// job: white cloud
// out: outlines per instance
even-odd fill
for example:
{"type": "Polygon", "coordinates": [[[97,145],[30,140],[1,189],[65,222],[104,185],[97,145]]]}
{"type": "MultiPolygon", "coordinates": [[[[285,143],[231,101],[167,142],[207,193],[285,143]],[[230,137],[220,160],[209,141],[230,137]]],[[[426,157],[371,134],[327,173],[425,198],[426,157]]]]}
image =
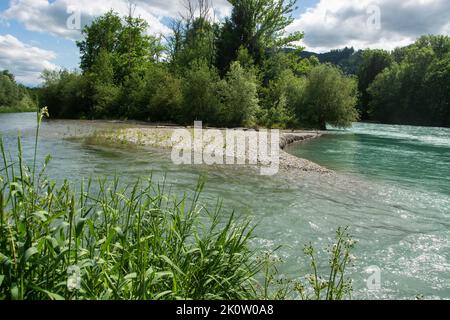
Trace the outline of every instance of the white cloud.
{"type": "MultiPolygon", "coordinates": [[[[129,8],[129,0],[123,0],[105,0],[101,1],[85,0],[11,0],[8,9],[0,13],[0,23],[7,26],[10,21],[15,20],[22,24],[28,31],[47,33],[60,37],[77,41],[81,36],[81,28],[85,25],[89,24],[92,20],[108,11],[112,8],[121,15],[127,15],[129,8]],[[75,12],[80,14],[80,29],[74,30],[66,25],[75,12]]],[[[55,52],[45,50],[29,44],[25,44],[11,35],[1,35],[0,40],[0,69],[7,69],[14,73],[18,81],[30,85],[35,85],[39,83],[42,70],[58,68],[51,61],[55,59],[55,52]]],[[[185,10],[184,0],[130,0],[132,3],[136,4],[135,16],[140,16],[149,23],[149,34],[170,34],[170,29],[162,22],[164,18],[175,18],[185,10]]],[[[230,13],[231,7],[227,0],[212,0],[215,18],[221,18],[230,13]]]]}
{"type": "Polygon", "coordinates": [[[450,9],[449,0],[407,0],[403,1],[385,0],[321,0],[316,6],[309,9],[298,17],[288,31],[300,30],[305,32],[305,38],[302,43],[308,50],[322,51],[347,46],[353,46],[357,48],[378,48],[393,49],[398,46],[402,46],[412,43],[418,37],[425,34],[450,34],[450,9]],[[372,23],[377,17],[378,8],[380,13],[379,28],[372,23]]]}
{"type": "MultiPolygon", "coordinates": [[[[0,16],[4,20],[16,20],[20,22],[30,31],[45,32],[70,39],[75,40],[80,38],[80,30],[74,30],[67,27],[67,21],[73,12],[79,13],[81,18],[81,27],[90,23],[94,18],[103,14],[113,8],[117,12],[122,15],[127,15],[129,8],[129,0],[105,0],[101,1],[85,0],[56,0],[51,2],[47,0],[11,0],[9,8],[3,12],[0,16]]],[[[149,24],[149,33],[156,34],[168,34],[171,30],[162,22],[163,18],[174,18],[184,11],[185,9],[183,0],[134,0],[130,1],[136,5],[135,15],[144,18],[149,24]]],[[[216,17],[222,17],[230,12],[230,6],[227,0],[213,0],[212,2],[216,17]]]]}
{"type": "Polygon", "coordinates": [[[10,71],[15,75],[18,82],[30,85],[35,85],[39,83],[41,72],[45,69],[55,70],[59,67],[50,62],[56,58],[56,56],[54,52],[46,50],[26,44],[11,35],[0,35],[0,70],[6,69],[10,71]]]}

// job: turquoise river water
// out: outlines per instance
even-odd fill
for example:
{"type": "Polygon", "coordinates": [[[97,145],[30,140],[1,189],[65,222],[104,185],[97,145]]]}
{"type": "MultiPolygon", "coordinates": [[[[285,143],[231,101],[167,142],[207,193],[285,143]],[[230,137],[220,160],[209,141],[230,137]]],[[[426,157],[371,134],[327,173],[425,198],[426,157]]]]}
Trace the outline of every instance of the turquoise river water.
{"type": "MultiPolygon", "coordinates": [[[[450,298],[450,129],[366,124],[356,124],[349,130],[332,130],[321,138],[288,147],[287,152],[309,159],[336,171],[335,175],[326,176],[310,173],[301,175],[281,172],[275,177],[260,177],[253,169],[234,167],[178,166],[171,163],[169,151],[153,149],[123,149],[86,144],[81,140],[63,139],[75,133],[95,130],[95,125],[76,121],[48,121],[43,123],[38,155],[42,159],[49,153],[53,157],[48,172],[51,177],[62,181],[65,177],[78,182],[81,178],[119,175],[126,182],[152,174],[157,181],[165,176],[175,192],[191,192],[200,174],[207,177],[206,189],[202,197],[204,203],[215,203],[218,197],[223,199],[227,214],[234,208],[242,216],[252,218],[257,225],[253,247],[271,250],[282,244],[278,254],[284,261],[281,271],[292,279],[307,273],[308,262],[302,254],[302,246],[311,241],[317,248],[325,248],[331,242],[337,226],[349,226],[352,234],[358,242],[354,251],[355,265],[349,270],[354,289],[353,298],[412,299],[419,295],[425,298],[450,298]],[[365,280],[370,274],[365,270],[370,266],[377,266],[381,271],[381,289],[369,291],[365,280]]],[[[9,150],[14,154],[18,130],[22,135],[25,157],[30,160],[32,156],[35,122],[35,114],[0,114],[0,132],[9,150]]],[[[325,271],[327,259],[323,256],[321,267],[325,271]]]]}

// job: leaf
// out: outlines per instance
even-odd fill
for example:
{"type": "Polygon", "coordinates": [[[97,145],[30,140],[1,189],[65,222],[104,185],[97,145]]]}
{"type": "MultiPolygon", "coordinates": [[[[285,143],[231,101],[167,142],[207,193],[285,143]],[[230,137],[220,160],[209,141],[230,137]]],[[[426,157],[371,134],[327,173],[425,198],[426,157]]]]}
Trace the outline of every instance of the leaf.
{"type": "Polygon", "coordinates": [[[5,266],[11,265],[11,261],[12,262],[10,258],[0,252],[0,265],[7,265],[5,266]]]}
{"type": "MultiPolygon", "coordinates": [[[[47,295],[50,300],[65,300],[65,298],[60,295],[49,291],[37,286],[31,285],[31,287],[35,290],[43,293],[47,295]]],[[[62,285],[66,285],[66,282],[63,283],[58,285],[58,286],[64,284],[62,285]]]]}
{"type": "Polygon", "coordinates": [[[161,255],[160,258],[161,258],[172,267],[179,273],[183,275],[184,275],[184,272],[170,260],[171,259],[164,255],[161,255]]]}
{"type": "Polygon", "coordinates": [[[116,231],[116,232],[119,237],[122,238],[123,238],[124,234],[121,228],[117,226],[117,227],[112,228],[116,231]]]}
{"type": "Polygon", "coordinates": [[[171,294],[172,292],[173,291],[170,290],[162,292],[155,296],[154,300],[158,300],[167,295],[171,294]]]}
{"type": "Polygon", "coordinates": [[[42,222],[45,222],[47,219],[48,213],[45,211],[36,211],[38,212],[33,212],[31,215],[36,218],[42,222]]]}
{"type": "Polygon", "coordinates": [[[64,297],[61,296],[55,293],[50,292],[46,290],[41,290],[52,300],[65,300],[64,297]]]}
{"type": "Polygon", "coordinates": [[[77,221],[75,229],[75,236],[78,238],[80,236],[83,229],[85,223],[87,219],[85,218],[81,218],[77,221]]]}
{"type": "Polygon", "coordinates": [[[0,288],[2,284],[5,277],[4,275],[0,275],[0,288]]]}
{"type": "Polygon", "coordinates": [[[168,271],[164,271],[162,272],[157,272],[152,280],[151,285],[156,284],[161,278],[166,277],[173,278],[174,276],[172,272],[168,271]]]}
{"type": "Polygon", "coordinates": [[[58,242],[55,238],[50,236],[47,236],[45,237],[48,242],[52,247],[54,249],[58,248],[59,246],[58,242]]]}
{"type": "Polygon", "coordinates": [[[11,288],[11,296],[12,300],[19,300],[19,289],[17,285],[17,284],[14,283],[12,287],[11,288]]]}
{"type": "Polygon", "coordinates": [[[32,247],[28,248],[25,252],[25,254],[24,259],[26,263],[33,255],[34,255],[38,253],[38,251],[36,247],[32,247]]]}
{"type": "Polygon", "coordinates": [[[128,274],[123,278],[127,280],[129,279],[133,279],[137,278],[137,273],[129,273],[131,274],[128,274]]]}

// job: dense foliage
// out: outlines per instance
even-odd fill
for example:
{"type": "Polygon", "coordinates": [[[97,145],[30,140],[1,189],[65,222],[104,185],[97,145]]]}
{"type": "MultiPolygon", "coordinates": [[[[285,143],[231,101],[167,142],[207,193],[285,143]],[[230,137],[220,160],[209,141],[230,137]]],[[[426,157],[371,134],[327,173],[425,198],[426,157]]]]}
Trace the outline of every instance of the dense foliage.
{"type": "Polygon", "coordinates": [[[29,90],[22,85],[16,83],[14,76],[8,70],[4,70],[0,72],[0,113],[5,112],[13,112],[32,111],[36,111],[36,105],[32,95],[29,90]]]}
{"type": "Polygon", "coordinates": [[[365,50],[363,53],[363,63],[359,66],[358,71],[358,87],[361,94],[359,104],[359,108],[363,119],[365,120],[369,118],[369,103],[371,99],[368,89],[377,76],[379,74],[386,68],[390,67],[393,62],[393,60],[389,52],[382,50],[365,50]]]}
{"type": "Polygon", "coordinates": [[[364,52],[362,49],[357,51],[352,47],[344,47],[346,48],[332,50],[328,52],[322,53],[317,53],[305,51],[300,52],[301,57],[308,58],[314,56],[318,58],[319,62],[324,63],[329,63],[337,66],[341,68],[343,72],[347,74],[356,75],[359,67],[362,62],[362,56],[364,52]]]}
{"type": "MultiPolygon", "coordinates": [[[[337,73],[332,67],[320,67],[316,58],[301,58],[294,44],[304,36],[299,32],[288,34],[283,31],[292,21],[291,14],[294,8],[294,1],[265,0],[231,1],[233,8],[231,15],[221,23],[213,23],[207,1],[188,1],[187,11],[179,20],[173,21],[173,34],[168,38],[163,40],[146,34],[147,24],[142,19],[129,16],[122,18],[112,11],[98,18],[83,30],[84,38],[77,43],[81,54],[81,72],[44,72],[44,84],[41,90],[42,105],[48,106],[52,116],[68,118],[109,118],[138,119],[155,122],[172,122],[191,125],[194,120],[201,120],[209,125],[222,126],[311,127],[324,128],[324,121],[345,127],[357,120],[355,97],[357,92],[343,89],[342,94],[348,96],[327,105],[326,109],[314,107],[303,94],[314,95],[332,94],[342,89],[342,84],[351,81],[342,73],[337,73]],[[319,72],[330,72],[327,83],[328,89],[315,92],[319,87],[307,84],[316,80],[308,74],[318,68],[319,72]],[[295,85],[296,98],[292,97],[289,86],[295,85]],[[301,90],[302,85],[309,89],[308,93],[301,90]]],[[[334,99],[331,95],[322,99],[334,99]]]]}
{"type": "Polygon", "coordinates": [[[363,93],[362,106],[367,107],[368,119],[385,123],[419,125],[442,126],[450,127],[450,36],[425,36],[420,38],[412,45],[394,50],[391,54],[382,51],[372,52],[364,55],[364,61],[360,70],[360,88],[363,93]]]}
{"type": "Polygon", "coordinates": [[[358,88],[359,94],[358,109],[361,120],[393,124],[402,124],[440,126],[450,127],[450,62],[450,36],[429,35],[419,38],[414,44],[392,51],[367,49],[356,51],[351,47],[319,54],[311,52],[301,52],[300,56],[306,58],[316,57],[322,63],[328,62],[341,68],[344,73],[356,75],[358,79],[358,88]]]}

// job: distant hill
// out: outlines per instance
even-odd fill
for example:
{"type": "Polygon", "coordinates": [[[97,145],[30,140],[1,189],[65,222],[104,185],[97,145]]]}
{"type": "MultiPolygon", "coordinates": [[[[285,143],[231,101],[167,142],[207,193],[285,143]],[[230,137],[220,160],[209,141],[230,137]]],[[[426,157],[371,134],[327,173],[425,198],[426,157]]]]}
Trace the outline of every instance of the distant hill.
{"type": "Polygon", "coordinates": [[[356,74],[358,68],[361,63],[362,59],[362,50],[355,51],[353,47],[350,48],[346,47],[342,49],[332,50],[330,52],[322,53],[317,53],[306,51],[302,51],[299,55],[303,58],[308,58],[312,56],[316,56],[321,63],[330,63],[340,67],[347,74],[356,74]]]}

